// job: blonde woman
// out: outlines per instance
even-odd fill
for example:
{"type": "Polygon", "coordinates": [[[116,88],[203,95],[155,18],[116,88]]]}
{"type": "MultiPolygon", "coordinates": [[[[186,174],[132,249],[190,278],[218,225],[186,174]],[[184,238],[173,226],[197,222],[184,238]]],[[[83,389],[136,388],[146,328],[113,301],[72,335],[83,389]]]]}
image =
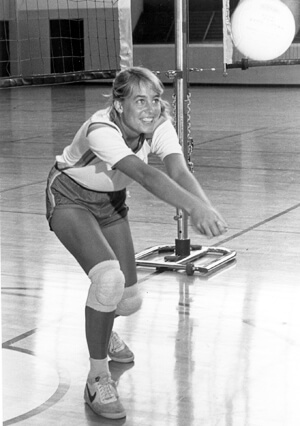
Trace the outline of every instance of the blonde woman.
{"type": "Polygon", "coordinates": [[[122,71],[116,77],[113,84],[110,105],[107,109],[98,111],[81,126],[70,145],[56,158],[56,162],[49,175],[47,189],[47,216],[51,229],[79,263],[90,280],[85,311],[86,319],[86,335],[90,358],[90,366],[84,396],[86,403],[98,414],[106,418],[117,419],[127,416],[125,410],[119,398],[115,384],[111,379],[108,364],[108,357],[118,362],[132,362],[135,356],[127,346],[112,330],[115,317],[119,315],[131,315],[141,307],[142,299],[137,282],[135,255],[127,214],[126,187],[134,180],[147,190],[168,204],[186,211],[198,232],[209,237],[221,235],[227,228],[225,221],[209,202],[200,185],[188,168],[168,111],[168,103],[162,99],[164,89],[160,80],[149,69],[134,67],[122,71]],[[147,164],[149,153],[156,154],[165,164],[166,174],[147,164]]]}

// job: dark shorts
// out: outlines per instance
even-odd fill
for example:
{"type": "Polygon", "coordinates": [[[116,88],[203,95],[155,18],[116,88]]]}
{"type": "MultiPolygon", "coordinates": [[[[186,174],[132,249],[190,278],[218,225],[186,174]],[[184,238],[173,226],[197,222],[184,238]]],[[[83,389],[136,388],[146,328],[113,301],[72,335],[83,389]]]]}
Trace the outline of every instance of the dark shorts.
{"type": "Polygon", "coordinates": [[[53,213],[56,208],[63,208],[72,206],[86,209],[92,213],[98,221],[99,225],[103,227],[112,225],[117,221],[127,216],[128,208],[126,204],[126,189],[113,192],[103,192],[90,190],[82,186],[77,183],[67,175],[60,171],[54,166],[51,170],[48,177],[46,193],[46,215],[51,230],[51,220],[53,213]]]}

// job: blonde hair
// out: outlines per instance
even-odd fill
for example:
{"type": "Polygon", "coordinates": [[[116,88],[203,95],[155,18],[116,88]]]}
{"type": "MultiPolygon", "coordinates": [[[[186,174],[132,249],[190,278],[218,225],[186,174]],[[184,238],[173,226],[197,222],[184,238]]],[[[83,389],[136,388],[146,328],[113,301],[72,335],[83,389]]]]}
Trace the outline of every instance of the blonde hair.
{"type": "MultiPolygon", "coordinates": [[[[110,116],[113,121],[118,114],[114,106],[114,101],[118,100],[122,100],[127,98],[131,96],[134,89],[142,84],[144,84],[149,87],[161,97],[164,92],[164,87],[161,81],[153,72],[146,68],[142,67],[131,67],[123,70],[119,72],[113,82],[112,91],[110,98],[110,116]]],[[[161,100],[161,115],[167,118],[170,118],[170,106],[168,102],[162,99],[161,100]]]]}

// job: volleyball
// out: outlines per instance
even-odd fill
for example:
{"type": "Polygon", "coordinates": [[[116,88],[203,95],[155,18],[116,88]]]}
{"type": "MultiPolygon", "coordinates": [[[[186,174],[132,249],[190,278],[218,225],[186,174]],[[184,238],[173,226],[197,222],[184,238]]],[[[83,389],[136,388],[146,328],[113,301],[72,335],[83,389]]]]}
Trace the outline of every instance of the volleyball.
{"type": "Polygon", "coordinates": [[[236,48],[244,55],[250,59],[259,61],[272,60],[282,55],[290,46],[295,36],[296,30],[296,25],[294,16],[289,7],[280,0],[242,0],[238,5],[233,14],[231,21],[233,42],[236,48]]]}

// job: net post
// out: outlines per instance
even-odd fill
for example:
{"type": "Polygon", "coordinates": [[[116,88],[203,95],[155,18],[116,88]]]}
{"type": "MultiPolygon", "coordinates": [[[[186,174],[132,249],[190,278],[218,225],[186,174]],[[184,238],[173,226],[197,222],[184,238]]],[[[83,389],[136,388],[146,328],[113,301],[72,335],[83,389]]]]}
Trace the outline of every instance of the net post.
{"type": "MultiPolygon", "coordinates": [[[[177,214],[175,218],[177,220],[178,234],[174,245],[169,245],[155,246],[145,250],[135,255],[136,265],[144,267],[153,267],[162,272],[166,270],[177,271],[185,271],[187,275],[193,275],[196,271],[205,277],[232,263],[235,262],[236,252],[220,247],[215,247],[191,246],[188,236],[188,216],[185,211],[177,209],[177,214]],[[193,263],[198,260],[212,255],[216,256],[217,258],[201,266],[193,263]],[[156,256],[160,257],[164,256],[162,260],[155,260],[156,256]]],[[[176,128],[185,159],[189,166],[189,124],[188,119],[189,111],[188,76],[189,72],[188,59],[188,0],[175,0],[175,38],[176,68],[175,72],[169,75],[174,75],[175,94],[176,98],[175,104],[176,114],[176,128]]]]}
{"type": "Polygon", "coordinates": [[[131,13],[131,0],[118,0],[119,17],[120,17],[119,21],[120,43],[120,68],[123,69],[128,67],[132,67],[133,63],[133,53],[132,36],[131,13]]]}
{"type": "Polygon", "coordinates": [[[223,32],[223,75],[226,76],[228,75],[227,70],[227,64],[231,64],[232,62],[233,49],[232,44],[231,38],[230,15],[230,0],[222,0],[222,10],[223,32]]]}
{"type": "MultiPolygon", "coordinates": [[[[179,142],[182,147],[185,159],[188,160],[188,137],[187,133],[188,123],[187,124],[188,86],[188,0],[175,0],[175,60],[176,74],[175,78],[176,94],[176,129],[178,134],[179,142]]],[[[177,238],[175,246],[177,256],[185,256],[190,254],[188,234],[188,216],[186,212],[182,210],[177,210],[176,221],[177,219],[177,238]]]]}

